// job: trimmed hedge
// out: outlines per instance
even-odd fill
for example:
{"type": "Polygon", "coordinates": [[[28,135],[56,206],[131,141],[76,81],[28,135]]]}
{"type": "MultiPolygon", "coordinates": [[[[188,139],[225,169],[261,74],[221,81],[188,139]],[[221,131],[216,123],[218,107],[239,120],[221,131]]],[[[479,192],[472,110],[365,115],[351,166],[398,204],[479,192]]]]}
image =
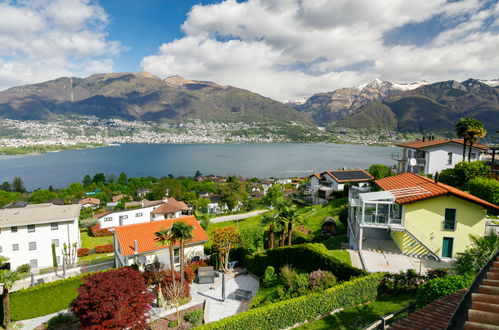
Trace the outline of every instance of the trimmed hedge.
{"type": "Polygon", "coordinates": [[[327,316],[333,311],[339,308],[346,308],[370,301],[376,300],[378,287],[384,273],[377,273],[352,280],[323,291],[319,293],[315,293],[279,302],[250,310],[197,328],[198,329],[224,329],[228,330],[251,329],[281,329],[290,327],[296,324],[313,320],[319,317],[327,316]]]}
{"type": "Polygon", "coordinates": [[[10,294],[11,310],[11,319],[15,321],[33,318],[57,312],[68,308],[71,301],[78,296],[78,288],[83,282],[83,278],[89,274],[82,274],[77,276],[52,282],[42,284],[32,287],[14,292],[10,294]]]}
{"type": "Polygon", "coordinates": [[[455,276],[450,276],[432,279],[428,281],[423,285],[419,287],[416,295],[416,306],[420,308],[430,303],[435,300],[443,297],[450,294],[462,289],[468,288],[472,283],[474,278],[472,276],[468,276],[454,275],[455,276]]]}
{"type": "Polygon", "coordinates": [[[107,244],[105,245],[99,245],[94,247],[94,251],[97,253],[106,253],[113,252],[114,250],[113,244],[107,244]]]}
{"type": "Polygon", "coordinates": [[[109,236],[114,235],[106,228],[102,228],[101,229],[100,224],[95,224],[97,225],[92,226],[90,231],[93,237],[98,237],[109,236]]]}
{"type": "Polygon", "coordinates": [[[310,243],[300,245],[276,248],[268,250],[264,252],[259,252],[246,257],[245,264],[249,271],[261,277],[268,266],[272,266],[276,269],[280,269],[283,265],[290,265],[296,268],[302,269],[308,272],[314,271],[318,269],[330,271],[341,281],[346,281],[353,277],[368,275],[366,271],[359,269],[345,263],[329,254],[327,248],[322,244],[317,244],[310,243]]]}
{"type": "Polygon", "coordinates": [[[77,255],[78,257],[82,257],[86,256],[90,254],[90,249],[88,248],[80,248],[78,249],[77,250],[77,255]]]}

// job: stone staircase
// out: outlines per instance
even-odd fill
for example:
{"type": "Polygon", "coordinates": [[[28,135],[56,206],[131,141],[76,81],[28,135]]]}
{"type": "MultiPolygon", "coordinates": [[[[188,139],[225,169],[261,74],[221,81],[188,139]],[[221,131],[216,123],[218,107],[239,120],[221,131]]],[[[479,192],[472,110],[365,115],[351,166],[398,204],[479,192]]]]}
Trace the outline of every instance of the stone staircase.
{"type": "Polygon", "coordinates": [[[465,322],[464,329],[468,330],[481,329],[499,329],[499,256],[496,256],[495,262],[493,260],[492,266],[487,273],[483,283],[480,285],[478,293],[472,293],[472,307],[468,311],[468,320],[465,322]]]}

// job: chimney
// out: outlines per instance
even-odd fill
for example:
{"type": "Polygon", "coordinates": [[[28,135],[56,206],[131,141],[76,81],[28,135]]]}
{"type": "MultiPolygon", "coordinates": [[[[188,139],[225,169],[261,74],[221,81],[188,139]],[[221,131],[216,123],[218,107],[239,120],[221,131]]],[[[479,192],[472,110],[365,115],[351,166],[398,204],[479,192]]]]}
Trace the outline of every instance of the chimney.
{"type": "Polygon", "coordinates": [[[138,245],[137,240],[134,240],[134,254],[138,254],[138,245]]]}
{"type": "Polygon", "coordinates": [[[438,183],[438,178],[439,172],[436,172],[434,176],[434,181],[437,185],[438,183]]]}

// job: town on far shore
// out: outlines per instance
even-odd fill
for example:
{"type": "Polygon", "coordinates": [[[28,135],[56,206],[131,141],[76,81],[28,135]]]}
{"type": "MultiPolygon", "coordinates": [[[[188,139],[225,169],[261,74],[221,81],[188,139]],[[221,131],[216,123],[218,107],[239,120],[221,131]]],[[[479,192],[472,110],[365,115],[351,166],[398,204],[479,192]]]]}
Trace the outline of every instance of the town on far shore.
{"type": "Polygon", "coordinates": [[[3,300],[3,323],[6,328],[62,329],[66,326],[153,329],[177,328],[228,329],[342,328],[353,319],[358,327],[372,329],[390,324],[392,329],[411,329],[434,326],[440,329],[474,328],[499,326],[499,147],[481,143],[478,139],[486,134],[480,122],[464,119],[456,123],[456,138],[423,136],[416,140],[396,143],[401,152],[390,156],[396,165],[373,164],[365,169],[325,169],[304,177],[252,178],[202,173],[202,168],[189,177],[130,177],[125,174],[89,173],[67,187],[26,191],[21,176],[0,184],[0,278],[3,300]],[[379,312],[365,313],[365,307],[379,312]],[[126,307],[127,317],[119,315],[126,307]]]}

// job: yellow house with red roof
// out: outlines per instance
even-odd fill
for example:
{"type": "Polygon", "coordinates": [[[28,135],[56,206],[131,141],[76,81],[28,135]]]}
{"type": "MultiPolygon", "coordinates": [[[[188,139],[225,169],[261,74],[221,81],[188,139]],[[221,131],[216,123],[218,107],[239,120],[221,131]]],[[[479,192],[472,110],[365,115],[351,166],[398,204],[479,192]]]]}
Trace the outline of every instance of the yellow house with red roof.
{"type": "Polygon", "coordinates": [[[465,192],[447,185],[413,173],[405,173],[398,175],[374,181],[383,191],[370,192],[368,188],[351,187],[349,199],[350,200],[348,232],[350,247],[361,251],[366,231],[383,230],[388,233],[402,253],[415,256],[430,255],[439,261],[443,258],[454,258],[456,254],[465,250],[470,244],[469,234],[483,236],[485,233],[487,209],[499,210],[498,206],[465,192]]]}

